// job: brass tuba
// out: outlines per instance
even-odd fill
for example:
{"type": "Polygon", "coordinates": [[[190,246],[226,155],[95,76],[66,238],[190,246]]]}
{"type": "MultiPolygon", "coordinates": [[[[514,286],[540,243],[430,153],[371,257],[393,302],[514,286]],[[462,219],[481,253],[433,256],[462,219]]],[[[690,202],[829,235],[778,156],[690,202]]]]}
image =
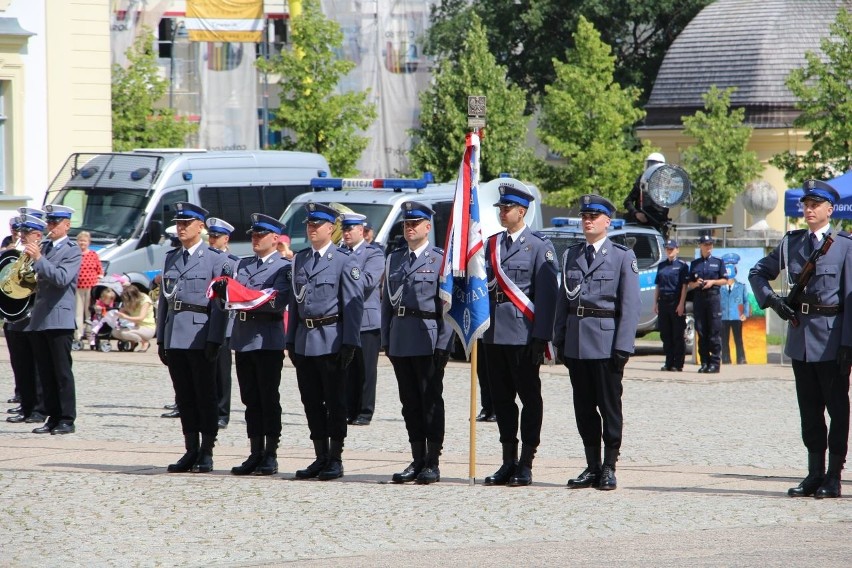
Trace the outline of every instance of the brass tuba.
{"type": "Polygon", "coordinates": [[[328,205],[340,213],[340,214],[335,221],[334,228],[331,238],[333,244],[338,245],[342,242],[342,213],[353,213],[354,211],[347,206],[337,202],[333,202],[328,205]]]}
{"type": "MultiPolygon", "coordinates": [[[[33,261],[30,256],[13,248],[0,254],[0,316],[9,321],[17,321],[29,316],[37,286],[37,276],[33,268],[33,261]]],[[[51,237],[49,232],[47,238],[51,237]]]]}

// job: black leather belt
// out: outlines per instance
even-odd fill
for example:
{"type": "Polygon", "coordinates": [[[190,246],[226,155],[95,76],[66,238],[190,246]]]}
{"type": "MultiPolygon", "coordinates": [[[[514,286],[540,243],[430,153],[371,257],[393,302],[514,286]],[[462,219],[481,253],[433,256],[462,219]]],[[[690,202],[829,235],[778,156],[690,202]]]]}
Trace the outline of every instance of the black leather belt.
{"type": "Polygon", "coordinates": [[[582,306],[575,306],[577,307],[572,307],[570,312],[568,313],[581,317],[613,318],[618,316],[618,312],[615,310],[611,310],[590,308],[582,306]]]}
{"type": "Polygon", "coordinates": [[[498,304],[508,302],[512,301],[507,297],[505,293],[501,291],[497,291],[492,293],[492,298],[494,302],[498,304]]]}
{"type": "Polygon", "coordinates": [[[282,321],[283,318],[282,314],[277,313],[245,311],[236,311],[236,317],[241,321],[253,320],[270,321],[282,321]]]}
{"type": "Polygon", "coordinates": [[[660,294],[659,297],[660,300],[679,300],[680,296],[680,294],[660,294]]]}
{"type": "Polygon", "coordinates": [[[408,308],[404,306],[399,306],[394,313],[395,316],[400,317],[417,317],[423,319],[432,319],[437,320],[439,316],[436,312],[431,312],[408,308]]]}
{"type": "Polygon", "coordinates": [[[318,327],[329,325],[336,323],[339,319],[339,314],[334,315],[320,318],[307,318],[301,320],[307,328],[312,329],[318,327]]]}
{"type": "Polygon", "coordinates": [[[843,311],[842,305],[819,305],[806,303],[802,303],[797,311],[802,314],[807,315],[835,315],[843,311]]]}
{"type": "Polygon", "coordinates": [[[174,312],[187,311],[206,314],[209,313],[209,309],[208,305],[197,305],[184,302],[180,301],[174,301],[170,303],[170,304],[174,312]]]}

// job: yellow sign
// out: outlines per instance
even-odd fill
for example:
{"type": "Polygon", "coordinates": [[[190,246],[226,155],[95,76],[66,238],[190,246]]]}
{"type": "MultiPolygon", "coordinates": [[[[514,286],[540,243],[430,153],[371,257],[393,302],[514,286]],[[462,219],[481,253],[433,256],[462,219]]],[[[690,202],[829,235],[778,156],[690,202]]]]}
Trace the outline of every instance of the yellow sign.
{"type": "Polygon", "coordinates": [[[186,14],[185,25],[189,33],[189,41],[214,42],[241,42],[258,43],[263,40],[264,19],[263,10],[263,0],[186,0],[186,14]]]}

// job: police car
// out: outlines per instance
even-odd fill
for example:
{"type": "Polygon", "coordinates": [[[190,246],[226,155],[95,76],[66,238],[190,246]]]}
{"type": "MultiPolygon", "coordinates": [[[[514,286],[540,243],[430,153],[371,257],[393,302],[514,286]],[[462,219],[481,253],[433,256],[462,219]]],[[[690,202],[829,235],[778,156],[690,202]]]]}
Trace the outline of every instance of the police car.
{"type": "MultiPolygon", "coordinates": [[[[657,317],[654,311],[654,300],[656,287],[655,280],[658,264],[665,259],[665,242],[661,234],[655,229],[633,224],[628,224],[622,219],[612,219],[607,236],[611,241],[630,248],[636,256],[639,270],[640,298],[642,305],[637,333],[637,338],[657,330],[657,317]]],[[[566,249],[574,245],[585,242],[580,218],[557,217],[552,219],[552,226],[539,231],[551,240],[556,251],[561,282],[561,260],[566,249]]],[[[694,321],[688,305],[686,337],[687,352],[691,352],[694,341],[694,321]]]]}

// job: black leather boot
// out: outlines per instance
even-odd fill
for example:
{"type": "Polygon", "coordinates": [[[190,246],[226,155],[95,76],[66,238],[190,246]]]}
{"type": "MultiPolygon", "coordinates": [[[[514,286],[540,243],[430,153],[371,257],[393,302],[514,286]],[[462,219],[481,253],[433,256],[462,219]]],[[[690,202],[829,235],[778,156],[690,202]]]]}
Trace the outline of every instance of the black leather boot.
{"type": "Polygon", "coordinates": [[[264,446],[264,441],[263,437],[252,437],[250,440],[250,454],[246,460],[239,466],[232,467],[231,472],[234,475],[248,475],[253,473],[263,458],[264,446]]]}
{"type": "Polygon", "coordinates": [[[534,456],[536,452],[536,448],[524,444],[522,446],[520,458],[514,474],[509,480],[507,485],[511,487],[526,486],[532,484],[532,478],[531,469],[534,456]]]}
{"type": "Polygon", "coordinates": [[[585,454],[587,462],[587,467],[578,477],[571,479],[567,482],[567,487],[573,489],[582,488],[597,487],[599,483],[601,470],[601,449],[598,447],[585,447],[585,454]]]}
{"type": "Polygon", "coordinates": [[[843,456],[834,454],[829,454],[828,461],[828,467],[824,481],[813,496],[817,499],[830,498],[837,498],[841,497],[841,473],[845,460],[843,456]]]}
{"type": "Polygon", "coordinates": [[[516,442],[502,444],[503,452],[503,461],[501,467],[493,474],[485,478],[483,484],[487,486],[506,485],[514,474],[518,463],[518,442],[516,442]]]}
{"type": "Polygon", "coordinates": [[[417,476],[415,480],[416,484],[429,484],[440,481],[439,458],[441,451],[441,445],[433,444],[427,441],[427,450],[425,462],[425,466],[417,476]]]}
{"type": "Polygon", "coordinates": [[[425,464],[426,446],[426,442],[411,442],[411,450],[413,461],[402,472],[393,474],[392,479],[392,483],[402,483],[414,481],[423,468],[425,464]]]}
{"type": "Polygon", "coordinates": [[[167,470],[170,473],[189,472],[197,459],[199,452],[199,434],[197,433],[184,434],[186,452],[176,463],[168,465],[167,470]]]}
{"type": "Polygon", "coordinates": [[[279,435],[267,435],[265,438],[265,449],[261,462],[257,467],[254,472],[255,475],[272,475],[278,473],[277,451],[279,440],[279,435]]]}
{"type": "Polygon", "coordinates": [[[322,440],[313,440],[314,449],[315,449],[316,460],[306,468],[301,470],[297,470],[295,474],[295,479],[306,479],[315,478],[325,469],[329,451],[329,442],[326,438],[322,440]]]}
{"type": "Polygon", "coordinates": [[[615,473],[615,466],[619,453],[619,449],[604,448],[604,454],[603,465],[601,471],[600,479],[598,489],[604,491],[615,490],[617,487],[617,483],[615,473]]]}
{"type": "Polygon", "coordinates": [[[201,436],[201,442],[197,459],[191,470],[194,473],[207,473],[212,471],[213,467],[213,449],[215,445],[216,438],[216,434],[202,433],[201,436]]]}
{"type": "Polygon", "coordinates": [[[317,476],[318,480],[325,481],[339,478],[344,475],[344,469],[342,463],[342,453],[344,444],[343,440],[335,440],[330,440],[328,459],[325,467],[317,476]]]}
{"type": "Polygon", "coordinates": [[[809,497],[814,495],[823,483],[825,479],[825,452],[810,452],[808,455],[808,474],[800,483],[797,487],[788,489],[787,496],[794,497],[809,497]]]}

